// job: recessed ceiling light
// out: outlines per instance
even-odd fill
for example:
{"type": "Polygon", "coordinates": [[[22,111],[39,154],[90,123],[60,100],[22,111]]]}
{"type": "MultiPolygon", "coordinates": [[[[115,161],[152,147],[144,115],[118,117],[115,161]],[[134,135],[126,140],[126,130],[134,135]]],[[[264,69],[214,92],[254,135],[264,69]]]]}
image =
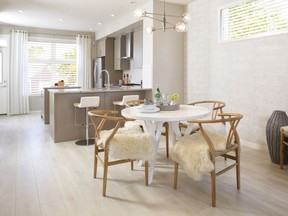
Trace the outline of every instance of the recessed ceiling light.
{"type": "Polygon", "coordinates": [[[112,17],[116,17],[118,15],[114,14],[111,14],[112,17]]]}
{"type": "Polygon", "coordinates": [[[90,31],[93,31],[93,28],[89,28],[90,31]]]}
{"type": "Polygon", "coordinates": [[[23,13],[25,11],[23,10],[18,10],[19,13],[23,13]]]}
{"type": "Polygon", "coordinates": [[[100,22],[98,22],[98,25],[102,25],[102,23],[100,22]]]}
{"type": "Polygon", "coordinates": [[[60,21],[64,21],[65,20],[61,18],[57,19],[60,21]]]}

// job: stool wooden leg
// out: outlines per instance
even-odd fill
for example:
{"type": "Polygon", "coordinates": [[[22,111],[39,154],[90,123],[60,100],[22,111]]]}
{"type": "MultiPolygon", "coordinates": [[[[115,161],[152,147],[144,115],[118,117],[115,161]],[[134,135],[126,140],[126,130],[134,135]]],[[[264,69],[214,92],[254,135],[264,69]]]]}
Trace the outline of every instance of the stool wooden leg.
{"type": "Polygon", "coordinates": [[[148,186],[148,182],[149,174],[148,175],[149,171],[149,162],[147,161],[145,161],[145,185],[148,186]]]}
{"type": "Polygon", "coordinates": [[[211,175],[210,179],[211,177],[211,183],[209,184],[211,184],[210,188],[211,186],[211,195],[212,207],[216,207],[216,179],[215,168],[212,172],[211,170],[210,177],[211,175]]]}
{"type": "Polygon", "coordinates": [[[174,164],[174,189],[177,189],[178,177],[178,164],[176,161],[174,164]]]}
{"type": "Polygon", "coordinates": [[[94,152],[94,178],[98,177],[97,176],[97,172],[98,160],[98,152],[99,152],[97,144],[95,144],[94,147],[95,147],[94,152]]]}

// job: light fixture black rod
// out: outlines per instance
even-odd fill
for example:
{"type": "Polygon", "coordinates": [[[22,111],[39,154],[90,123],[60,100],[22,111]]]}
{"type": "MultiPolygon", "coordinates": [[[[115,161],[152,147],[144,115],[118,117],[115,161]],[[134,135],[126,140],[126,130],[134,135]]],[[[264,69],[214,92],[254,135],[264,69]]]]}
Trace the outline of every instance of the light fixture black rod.
{"type": "MultiPolygon", "coordinates": [[[[154,28],[155,30],[153,31],[162,30],[164,29],[162,28],[154,28]]],[[[175,29],[175,26],[171,27],[167,27],[166,30],[169,29],[175,29]]]]}
{"type": "Polygon", "coordinates": [[[165,4],[165,0],[164,1],[164,6],[163,19],[163,30],[165,33],[166,27],[166,15],[165,4]]]}
{"type": "MultiPolygon", "coordinates": [[[[163,16],[164,14],[155,13],[147,12],[145,13],[151,15],[163,16]]],[[[165,16],[174,17],[183,17],[178,15],[173,15],[165,14],[165,16]]],[[[146,15],[146,17],[147,17],[147,16],[146,15]]]]}
{"type": "Polygon", "coordinates": [[[156,15],[163,16],[163,14],[156,13],[146,12],[146,14],[156,15]]]}
{"type": "Polygon", "coordinates": [[[172,15],[166,14],[166,16],[173,17],[181,17],[183,16],[176,15],[172,15]]]}
{"type": "Polygon", "coordinates": [[[163,20],[156,18],[148,16],[145,17],[148,18],[161,22],[163,22],[163,20]]]}
{"type": "MultiPolygon", "coordinates": [[[[148,16],[145,17],[148,18],[161,22],[163,22],[163,20],[152,17],[148,16]]],[[[166,21],[166,24],[168,24],[172,26],[173,26],[175,25],[166,21]]],[[[166,29],[167,29],[167,28],[166,27],[166,29]]]]}
{"type": "Polygon", "coordinates": [[[164,12],[163,13],[165,18],[166,14],[166,9],[165,4],[165,0],[164,1],[164,12]]]}

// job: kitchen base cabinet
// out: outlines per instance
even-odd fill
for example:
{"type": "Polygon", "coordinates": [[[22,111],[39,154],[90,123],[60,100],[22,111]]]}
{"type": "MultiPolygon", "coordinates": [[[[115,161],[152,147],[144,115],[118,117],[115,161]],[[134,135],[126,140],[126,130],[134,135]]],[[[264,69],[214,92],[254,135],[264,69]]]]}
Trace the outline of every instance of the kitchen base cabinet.
{"type": "Polygon", "coordinates": [[[50,119],[49,114],[50,105],[49,98],[49,90],[54,89],[62,89],[60,90],[67,89],[79,89],[82,87],[76,87],[78,86],[73,87],[61,86],[53,86],[51,87],[45,87],[41,92],[41,117],[43,118],[44,122],[44,124],[49,124],[50,119]]]}
{"type": "MultiPolygon", "coordinates": [[[[98,109],[114,109],[112,101],[122,100],[123,95],[131,95],[138,94],[141,99],[147,98],[151,98],[152,93],[152,89],[137,89],[135,90],[131,87],[126,87],[130,90],[110,91],[79,91],[81,90],[58,92],[57,90],[53,90],[49,91],[50,101],[50,133],[55,143],[75,140],[84,139],[86,135],[85,132],[85,126],[75,126],[75,109],[73,105],[75,103],[79,103],[81,97],[90,96],[100,96],[100,104],[98,109]]],[[[77,116],[84,118],[76,121],[85,121],[85,109],[83,109],[83,113],[79,113],[77,110],[77,116]]],[[[92,124],[89,129],[89,134],[92,139],[94,136],[94,130],[92,124]]]]}

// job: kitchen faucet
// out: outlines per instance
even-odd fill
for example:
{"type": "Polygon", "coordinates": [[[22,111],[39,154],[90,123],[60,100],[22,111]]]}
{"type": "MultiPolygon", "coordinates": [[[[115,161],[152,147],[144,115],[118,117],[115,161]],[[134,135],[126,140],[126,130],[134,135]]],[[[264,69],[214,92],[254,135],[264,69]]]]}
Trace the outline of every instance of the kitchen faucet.
{"type": "Polygon", "coordinates": [[[108,71],[109,70],[104,69],[106,70],[102,70],[100,74],[100,75],[102,79],[102,74],[104,71],[107,75],[107,88],[110,89],[110,75],[108,71]]]}

